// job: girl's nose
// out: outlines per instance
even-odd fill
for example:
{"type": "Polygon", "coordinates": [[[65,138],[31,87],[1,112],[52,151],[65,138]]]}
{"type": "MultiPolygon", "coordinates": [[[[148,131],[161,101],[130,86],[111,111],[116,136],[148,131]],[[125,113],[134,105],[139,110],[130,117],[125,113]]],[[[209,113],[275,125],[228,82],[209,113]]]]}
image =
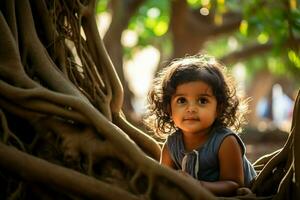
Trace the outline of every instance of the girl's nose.
{"type": "Polygon", "coordinates": [[[188,104],[187,108],[187,112],[196,112],[197,108],[195,103],[191,103],[189,104],[188,104]]]}

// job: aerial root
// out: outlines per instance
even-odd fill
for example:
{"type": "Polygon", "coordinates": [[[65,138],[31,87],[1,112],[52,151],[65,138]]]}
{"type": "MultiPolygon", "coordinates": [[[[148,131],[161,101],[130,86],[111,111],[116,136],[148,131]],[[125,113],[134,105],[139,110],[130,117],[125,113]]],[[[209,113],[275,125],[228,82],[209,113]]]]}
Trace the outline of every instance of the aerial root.
{"type": "Polygon", "coordinates": [[[54,115],[72,120],[85,124],[91,123],[80,113],[72,108],[72,106],[65,106],[64,101],[65,97],[76,98],[69,95],[66,95],[55,92],[50,91],[40,86],[34,88],[26,89],[18,88],[8,84],[5,82],[0,80],[0,90],[1,95],[13,102],[19,106],[28,110],[46,114],[54,115]]]}
{"type": "Polygon", "coordinates": [[[147,182],[145,183],[147,188],[144,192],[139,190],[139,188],[137,188],[138,183],[139,179],[140,178],[144,176],[144,174],[142,172],[141,168],[138,168],[135,172],[133,176],[130,181],[130,187],[133,189],[134,193],[138,193],[138,194],[142,192],[142,197],[147,199],[151,199],[151,195],[153,188],[154,181],[154,177],[151,175],[145,176],[147,182]]]}
{"type": "Polygon", "coordinates": [[[136,187],[137,181],[141,174],[141,170],[139,167],[135,172],[133,176],[130,181],[130,188],[132,188],[134,192],[138,193],[138,188],[136,187]]]}
{"type": "Polygon", "coordinates": [[[3,136],[2,140],[4,144],[7,144],[10,138],[11,138],[16,141],[16,142],[21,150],[25,151],[25,148],[23,144],[19,138],[10,130],[8,126],[6,117],[1,108],[0,110],[0,114],[1,124],[3,132],[3,136]]]}
{"type": "MultiPolygon", "coordinates": [[[[285,199],[289,196],[292,194],[289,194],[289,189],[291,185],[293,176],[294,169],[293,171],[293,166],[291,163],[290,167],[280,183],[279,187],[275,196],[273,200],[280,200],[285,199]]],[[[288,199],[290,199],[289,197],[288,199]]]]}
{"type": "Polygon", "coordinates": [[[271,159],[276,155],[283,149],[281,148],[269,154],[267,154],[261,157],[254,162],[253,165],[256,171],[261,171],[263,168],[269,161],[271,159]]]}
{"type": "Polygon", "coordinates": [[[10,200],[17,200],[23,198],[21,197],[22,193],[21,195],[24,186],[23,182],[20,181],[18,184],[17,188],[16,189],[8,198],[10,200]]]}
{"type": "Polygon", "coordinates": [[[52,187],[58,188],[63,191],[68,191],[69,194],[77,195],[91,199],[115,199],[119,197],[123,197],[125,199],[139,199],[134,195],[117,187],[115,187],[104,182],[83,174],[77,171],[60,166],[49,162],[8,146],[0,142],[0,165],[9,171],[18,175],[22,179],[30,182],[34,182],[40,184],[45,184],[50,183],[52,187]]]}
{"type": "Polygon", "coordinates": [[[146,198],[147,196],[150,200],[151,198],[151,194],[153,190],[153,186],[155,181],[155,177],[152,175],[151,174],[148,178],[148,183],[147,190],[145,194],[146,194],[146,198]]]}
{"type": "Polygon", "coordinates": [[[288,153],[291,148],[292,142],[292,137],[290,136],[287,141],[283,148],[276,153],[274,155],[264,166],[261,172],[256,178],[256,179],[253,184],[251,189],[255,194],[259,189],[259,187],[261,187],[269,176],[273,173],[274,173],[274,169],[277,169],[280,164],[285,163],[286,163],[289,154],[288,153]]]}

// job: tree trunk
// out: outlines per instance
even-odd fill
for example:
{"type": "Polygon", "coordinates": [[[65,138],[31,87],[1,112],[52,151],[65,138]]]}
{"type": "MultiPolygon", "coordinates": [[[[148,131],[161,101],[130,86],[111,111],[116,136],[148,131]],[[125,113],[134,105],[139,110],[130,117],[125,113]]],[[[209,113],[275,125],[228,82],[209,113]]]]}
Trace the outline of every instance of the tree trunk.
{"type": "Polygon", "coordinates": [[[190,9],[186,0],[175,0],[171,2],[171,14],[170,29],[172,36],[173,49],[173,53],[172,58],[182,57],[186,55],[192,55],[200,52],[203,48],[204,43],[211,39],[213,39],[220,35],[224,35],[237,30],[240,24],[242,17],[240,13],[233,13],[231,12],[225,13],[221,16],[223,21],[221,24],[217,24],[214,20],[215,8],[210,9],[210,13],[206,16],[200,14],[198,10],[194,10],[190,9]]]}

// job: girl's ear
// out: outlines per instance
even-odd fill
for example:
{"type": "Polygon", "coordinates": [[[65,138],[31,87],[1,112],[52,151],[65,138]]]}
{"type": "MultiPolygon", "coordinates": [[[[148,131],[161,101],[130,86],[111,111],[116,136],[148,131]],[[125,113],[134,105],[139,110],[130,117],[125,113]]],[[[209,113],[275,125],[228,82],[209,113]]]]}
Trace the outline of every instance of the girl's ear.
{"type": "Polygon", "coordinates": [[[172,115],[170,103],[167,107],[167,111],[170,117],[171,119],[172,117],[172,115]]]}
{"type": "Polygon", "coordinates": [[[217,107],[216,119],[217,118],[219,118],[222,112],[223,108],[223,104],[219,104],[217,107]]]}

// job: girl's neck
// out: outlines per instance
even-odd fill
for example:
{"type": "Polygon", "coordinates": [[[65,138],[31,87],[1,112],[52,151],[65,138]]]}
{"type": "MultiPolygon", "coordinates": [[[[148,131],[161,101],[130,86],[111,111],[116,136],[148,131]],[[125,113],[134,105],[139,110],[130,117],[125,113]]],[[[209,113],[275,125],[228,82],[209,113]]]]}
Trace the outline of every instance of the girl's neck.
{"type": "Polygon", "coordinates": [[[207,130],[209,131],[199,133],[189,134],[182,133],[184,134],[182,134],[184,146],[186,151],[189,152],[200,147],[206,142],[211,131],[211,129],[207,130]]]}

